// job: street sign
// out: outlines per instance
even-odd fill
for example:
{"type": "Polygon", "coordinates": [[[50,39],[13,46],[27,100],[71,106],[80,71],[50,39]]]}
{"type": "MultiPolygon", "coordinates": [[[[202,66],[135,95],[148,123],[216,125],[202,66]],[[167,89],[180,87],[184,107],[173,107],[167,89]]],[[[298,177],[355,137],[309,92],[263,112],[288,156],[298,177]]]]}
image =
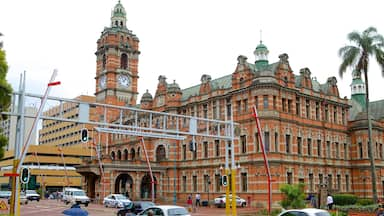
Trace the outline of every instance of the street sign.
{"type": "Polygon", "coordinates": [[[0,210],[8,210],[8,207],[4,200],[0,200],[0,210]]]}

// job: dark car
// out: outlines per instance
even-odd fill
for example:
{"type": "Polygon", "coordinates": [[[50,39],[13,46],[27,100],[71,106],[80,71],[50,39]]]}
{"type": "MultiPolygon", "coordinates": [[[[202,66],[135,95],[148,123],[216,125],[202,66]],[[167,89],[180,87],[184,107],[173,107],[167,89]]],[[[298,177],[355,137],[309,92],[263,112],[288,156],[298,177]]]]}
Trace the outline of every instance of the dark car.
{"type": "Polygon", "coordinates": [[[117,214],[119,216],[125,216],[130,214],[126,214],[128,213],[131,213],[131,215],[134,215],[142,211],[147,208],[156,205],[152,202],[148,201],[134,201],[129,205],[125,206],[118,211],[117,214]]]}

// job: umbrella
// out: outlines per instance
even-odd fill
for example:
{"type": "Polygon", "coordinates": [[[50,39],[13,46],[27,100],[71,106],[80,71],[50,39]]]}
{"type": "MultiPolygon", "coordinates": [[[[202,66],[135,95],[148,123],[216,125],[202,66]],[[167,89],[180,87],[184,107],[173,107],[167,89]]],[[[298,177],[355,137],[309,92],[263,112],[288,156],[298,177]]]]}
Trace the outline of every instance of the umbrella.
{"type": "Polygon", "coordinates": [[[73,216],[88,216],[88,212],[86,210],[79,208],[69,208],[71,209],[67,209],[62,212],[64,215],[73,216]]]}

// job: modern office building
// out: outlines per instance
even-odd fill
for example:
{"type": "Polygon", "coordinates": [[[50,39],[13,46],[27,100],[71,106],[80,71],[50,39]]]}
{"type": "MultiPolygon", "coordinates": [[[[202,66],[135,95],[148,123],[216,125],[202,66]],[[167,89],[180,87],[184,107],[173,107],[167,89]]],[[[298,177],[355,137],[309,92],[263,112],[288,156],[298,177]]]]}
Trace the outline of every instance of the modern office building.
{"type": "MultiPolygon", "coordinates": [[[[104,28],[97,42],[96,58],[97,62],[96,77],[96,102],[124,106],[136,106],[144,109],[205,118],[224,120],[233,118],[235,122],[240,124],[238,136],[234,143],[202,137],[198,138],[195,152],[189,150],[190,137],[183,141],[153,138],[144,138],[154,177],[156,198],[170,202],[174,200],[185,200],[189,193],[200,193],[204,200],[225,193],[225,188],[220,185],[220,176],[224,175],[225,147],[234,145],[236,168],[236,193],[247,200],[251,206],[266,205],[267,199],[267,178],[259,135],[262,137],[267,154],[272,178],[272,202],[276,203],[282,198],[279,189],[280,184],[304,183],[306,193],[319,193],[321,187],[332,193],[352,193],[362,197],[372,197],[372,186],[370,178],[370,162],[368,154],[367,118],[364,114],[364,84],[360,77],[355,74],[351,87],[352,92],[351,99],[340,98],[336,78],[331,76],[324,82],[318,81],[312,74],[309,68],[299,69],[297,74],[291,67],[288,54],[283,53],[270,62],[267,47],[261,42],[255,47],[253,61],[242,55],[234,60],[234,72],[214,79],[208,74],[201,75],[201,83],[182,89],[176,82],[168,83],[165,76],[159,76],[156,93],[152,96],[149,92],[144,93],[138,105],[137,101],[139,77],[139,38],[127,27],[126,14],[123,6],[120,2],[113,8],[110,27],[104,28]],[[255,119],[252,114],[253,105],[257,108],[261,125],[261,135],[257,132],[255,119]]],[[[83,185],[91,197],[100,196],[112,193],[125,193],[134,199],[149,199],[152,191],[151,181],[142,146],[137,137],[108,134],[109,144],[102,143],[102,171],[96,161],[84,161],[83,165],[77,166],[77,170],[83,177],[83,185]]],[[[383,197],[384,179],[383,147],[384,139],[384,100],[372,102],[373,136],[377,183],[379,197],[383,197]]],[[[118,114],[112,112],[106,117],[96,111],[100,117],[112,122],[117,119],[118,114]]],[[[199,125],[199,129],[204,129],[205,125],[199,125]]],[[[172,119],[165,124],[173,124],[172,119]]]]}
{"type": "MultiPolygon", "coordinates": [[[[81,145],[86,145],[81,142],[81,137],[80,132],[82,128],[87,128],[91,134],[92,128],[90,125],[73,122],[54,120],[43,120],[42,128],[39,132],[39,145],[51,145],[59,147],[63,147],[81,145]]],[[[74,120],[79,118],[79,103],[74,103],[67,102],[53,107],[44,112],[43,116],[47,116],[65,119],[70,119],[74,120]]],[[[73,99],[76,100],[91,103],[96,101],[94,96],[81,95],[73,99]]],[[[94,112],[93,108],[91,108],[90,113],[94,112]]]]}
{"type": "MultiPolygon", "coordinates": [[[[8,138],[8,145],[7,145],[5,150],[13,150],[15,146],[16,140],[16,127],[17,117],[15,116],[7,116],[9,117],[5,120],[0,121],[1,127],[0,134],[1,132],[4,136],[8,138]]],[[[34,118],[25,118],[24,127],[24,140],[27,140],[28,135],[32,127],[34,118]]],[[[37,107],[25,107],[24,112],[25,114],[32,115],[36,115],[37,111],[37,107]]],[[[31,135],[31,139],[33,143],[36,143],[36,133],[32,133],[31,135]]]]}

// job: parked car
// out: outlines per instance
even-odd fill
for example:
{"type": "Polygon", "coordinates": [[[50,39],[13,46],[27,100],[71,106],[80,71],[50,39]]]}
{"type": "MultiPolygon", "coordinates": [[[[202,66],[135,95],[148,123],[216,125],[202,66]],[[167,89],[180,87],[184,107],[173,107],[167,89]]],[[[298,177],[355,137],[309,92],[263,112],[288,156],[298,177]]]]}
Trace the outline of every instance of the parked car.
{"type": "Polygon", "coordinates": [[[3,198],[8,199],[11,195],[11,191],[0,191],[0,198],[3,198]]]}
{"type": "Polygon", "coordinates": [[[26,196],[29,201],[37,200],[35,201],[39,202],[40,200],[40,195],[34,190],[27,190],[26,192],[26,196]]]}
{"type": "Polygon", "coordinates": [[[153,215],[172,216],[191,216],[191,215],[187,210],[185,207],[173,205],[157,205],[145,209],[145,210],[137,214],[138,215],[148,215],[148,212],[151,211],[153,212],[153,215]]]}
{"type": "Polygon", "coordinates": [[[120,216],[124,216],[128,213],[138,214],[140,212],[144,210],[149,207],[155,206],[155,203],[148,201],[133,201],[131,204],[127,205],[122,208],[118,210],[117,215],[120,216]]]}
{"type": "Polygon", "coordinates": [[[310,208],[306,208],[304,209],[294,209],[283,211],[283,212],[278,215],[280,216],[330,216],[330,213],[327,211],[322,209],[310,208]]]}
{"type": "MultiPolygon", "coordinates": [[[[214,199],[214,203],[216,207],[220,208],[221,207],[225,207],[226,205],[226,195],[224,194],[214,199]]],[[[245,207],[247,205],[246,200],[241,198],[238,196],[236,196],[236,206],[239,207],[245,207]]],[[[232,205],[232,196],[230,193],[229,196],[230,205],[232,205]]]]}
{"type": "Polygon", "coordinates": [[[122,208],[127,205],[131,203],[131,201],[125,196],[121,194],[111,194],[109,195],[103,199],[103,205],[106,207],[122,208]]]}
{"type": "Polygon", "coordinates": [[[68,188],[64,188],[63,193],[63,197],[62,199],[65,204],[83,204],[87,207],[90,202],[90,199],[85,193],[83,190],[76,188],[72,188],[66,187],[68,188]]]}
{"type": "MultiPolygon", "coordinates": [[[[20,203],[21,205],[26,204],[28,204],[28,200],[24,192],[21,192],[19,198],[20,196],[20,203]]],[[[10,204],[10,197],[11,199],[10,195],[7,199],[8,199],[8,204],[10,204]]]]}

